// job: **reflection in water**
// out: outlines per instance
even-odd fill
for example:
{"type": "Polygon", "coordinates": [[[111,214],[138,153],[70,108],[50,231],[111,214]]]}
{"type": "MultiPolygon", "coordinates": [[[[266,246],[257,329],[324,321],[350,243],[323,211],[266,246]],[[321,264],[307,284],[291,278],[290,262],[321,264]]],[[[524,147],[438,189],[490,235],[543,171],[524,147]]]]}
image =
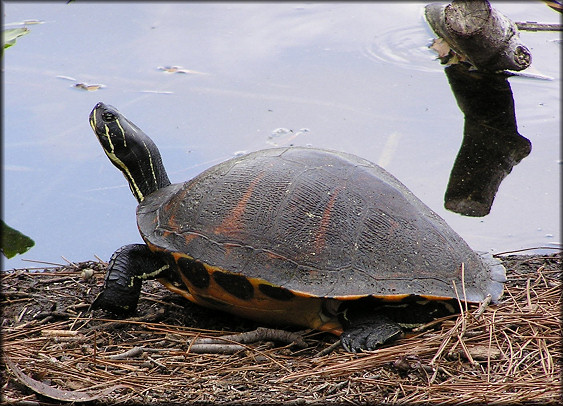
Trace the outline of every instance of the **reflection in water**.
{"type": "Polygon", "coordinates": [[[448,66],[445,71],[459,107],[465,116],[464,136],[460,150],[453,166],[445,195],[445,208],[463,215],[481,217],[489,213],[495,196],[501,182],[512,171],[510,170],[531,152],[531,144],[529,140],[518,133],[512,91],[505,74],[490,74],[467,70],[468,66],[464,64],[448,66]]]}

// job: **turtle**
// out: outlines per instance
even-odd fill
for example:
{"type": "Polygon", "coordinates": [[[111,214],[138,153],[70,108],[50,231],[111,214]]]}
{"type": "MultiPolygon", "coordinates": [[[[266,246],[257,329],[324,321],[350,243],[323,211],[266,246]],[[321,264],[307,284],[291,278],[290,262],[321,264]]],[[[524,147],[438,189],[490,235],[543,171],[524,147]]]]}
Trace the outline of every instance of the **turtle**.
{"type": "Polygon", "coordinates": [[[477,253],[441,218],[392,175],[380,166],[352,154],[319,148],[291,146],[265,149],[234,157],[209,168],[186,182],[171,184],[157,146],[144,132],[115,108],[100,101],[92,111],[88,120],[106,155],[125,177],[138,203],[136,214],[138,229],[145,244],[129,244],[118,249],[110,258],[102,289],[92,304],[92,309],[101,309],[123,317],[133,314],[137,306],[143,280],[156,279],[170,290],[199,305],[227,312],[268,325],[305,327],[338,335],[346,352],[371,351],[402,336],[411,327],[459,311],[459,302],[480,303],[490,294],[493,304],[501,297],[506,276],[502,262],[489,254],[477,253]]]}

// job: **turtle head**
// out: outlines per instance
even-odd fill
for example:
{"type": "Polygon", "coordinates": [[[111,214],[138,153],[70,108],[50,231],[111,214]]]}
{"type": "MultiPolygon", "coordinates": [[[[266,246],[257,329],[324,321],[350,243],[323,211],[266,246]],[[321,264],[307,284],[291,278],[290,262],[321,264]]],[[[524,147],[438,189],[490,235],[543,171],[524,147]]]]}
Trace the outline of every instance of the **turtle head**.
{"type": "Polygon", "coordinates": [[[100,102],[93,109],[89,118],[90,124],[105,152],[113,164],[123,173],[129,184],[130,188],[139,203],[148,195],[161,188],[168,186],[170,182],[162,162],[159,150],[151,139],[141,130],[124,116],[115,108],[100,102]]]}

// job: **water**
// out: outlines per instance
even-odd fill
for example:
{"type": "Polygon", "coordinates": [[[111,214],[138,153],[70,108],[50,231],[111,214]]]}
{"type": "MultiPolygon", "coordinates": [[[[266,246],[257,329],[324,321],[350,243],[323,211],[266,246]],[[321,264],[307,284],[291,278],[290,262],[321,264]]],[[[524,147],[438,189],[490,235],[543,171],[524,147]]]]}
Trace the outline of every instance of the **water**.
{"type": "MultiPolygon", "coordinates": [[[[502,181],[489,215],[478,218],[462,216],[444,209],[444,192],[463,137],[464,117],[457,105],[443,68],[427,47],[433,35],[423,18],[423,3],[142,3],[50,3],[4,2],[4,23],[33,19],[45,21],[4,52],[3,173],[3,220],[33,238],[37,244],[25,254],[3,262],[2,269],[39,266],[32,260],[59,263],[107,258],[122,244],[141,242],[135,223],[135,202],[122,175],[108,161],[89,126],[88,115],[98,100],[115,106],[157,142],[172,182],[187,180],[212,165],[238,154],[277,145],[307,145],[350,152],[386,167],[430,207],[439,213],[474,249],[495,252],[556,245],[560,240],[560,44],[558,32],[522,32],[523,42],[533,51],[533,68],[553,81],[518,77],[510,78],[519,132],[532,142],[532,152],[502,181]],[[105,85],[98,91],[88,91],[72,87],[75,82],[105,85]],[[167,73],[159,68],[177,65],[190,73],[167,73]]],[[[559,22],[559,15],[540,2],[500,2],[492,4],[515,21],[559,22]]]]}

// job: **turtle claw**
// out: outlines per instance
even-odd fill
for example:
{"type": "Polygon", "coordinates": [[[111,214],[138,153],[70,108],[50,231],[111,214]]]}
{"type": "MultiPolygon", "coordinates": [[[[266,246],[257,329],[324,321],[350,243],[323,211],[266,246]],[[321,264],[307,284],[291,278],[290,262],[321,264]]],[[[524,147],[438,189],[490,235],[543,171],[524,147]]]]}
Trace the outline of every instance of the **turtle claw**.
{"type": "Polygon", "coordinates": [[[343,347],[346,351],[354,353],[364,351],[370,351],[374,350],[387,342],[392,341],[402,336],[403,330],[399,324],[382,315],[373,315],[360,324],[352,325],[343,332],[340,339],[343,347]]]}
{"type": "Polygon", "coordinates": [[[106,288],[101,292],[99,293],[90,306],[90,310],[102,309],[115,315],[121,317],[126,317],[134,313],[139,299],[139,294],[135,295],[130,292],[118,292],[117,289],[110,289],[106,288]]]}

